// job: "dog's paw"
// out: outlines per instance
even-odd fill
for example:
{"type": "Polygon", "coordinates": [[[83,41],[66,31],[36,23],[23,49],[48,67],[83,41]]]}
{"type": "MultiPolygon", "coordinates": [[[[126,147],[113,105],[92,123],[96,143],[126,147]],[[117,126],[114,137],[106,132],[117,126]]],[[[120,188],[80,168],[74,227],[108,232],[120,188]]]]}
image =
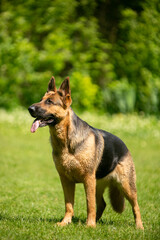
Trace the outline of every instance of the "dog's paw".
{"type": "Polygon", "coordinates": [[[87,227],[90,227],[95,228],[96,226],[96,222],[94,221],[87,221],[87,227]]]}
{"type": "Polygon", "coordinates": [[[58,226],[65,226],[71,223],[71,219],[63,219],[62,221],[57,223],[58,226]]]}
{"type": "Polygon", "coordinates": [[[69,224],[63,221],[61,222],[57,222],[57,225],[60,226],[65,226],[69,224]]]}
{"type": "Polygon", "coordinates": [[[136,228],[139,229],[144,230],[144,228],[142,222],[141,221],[136,223],[136,228]]]}

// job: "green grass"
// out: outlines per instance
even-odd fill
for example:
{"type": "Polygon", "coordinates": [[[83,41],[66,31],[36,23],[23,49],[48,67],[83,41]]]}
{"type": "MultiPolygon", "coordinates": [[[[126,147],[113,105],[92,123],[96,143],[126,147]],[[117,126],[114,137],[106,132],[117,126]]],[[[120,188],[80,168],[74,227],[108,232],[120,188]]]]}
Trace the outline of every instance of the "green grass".
{"type": "Polygon", "coordinates": [[[56,222],[62,220],[64,213],[64,203],[63,194],[58,175],[53,163],[51,153],[51,147],[49,141],[49,132],[47,127],[40,129],[34,134],[29,133],[32,120],[27,112],[22,110],[18,110],[10,113],[0,110],[0,239],[22,240],[39,239],[76,239],[74,240],[83,239],[119,239],[158,239],[160,235],[160,185],[159,181],[160,175],[160,123],[155,117],[139,117],[135,115],[126,116],[122,115],[109,116],[92,114],[88,113],[81,114],[81,117],[95,127],[102,128],[115,134],[124,140],[131,151],[134,159],[137,175],[137,180],[138,198],[145,231],[136,230],[130,205],[126,201],[126,209],[122,215],[117,214],[113,211],[109,202],[107,191],[105,193],[105,199],[108,204],[102,218],[97,224],[97,229],[87,228],[85,224],[86,218],[86,203],[84,191],[82,184],[76,185],[75,204],[75,216],[72,223],[65,227],[56,226],[56,222]]]}

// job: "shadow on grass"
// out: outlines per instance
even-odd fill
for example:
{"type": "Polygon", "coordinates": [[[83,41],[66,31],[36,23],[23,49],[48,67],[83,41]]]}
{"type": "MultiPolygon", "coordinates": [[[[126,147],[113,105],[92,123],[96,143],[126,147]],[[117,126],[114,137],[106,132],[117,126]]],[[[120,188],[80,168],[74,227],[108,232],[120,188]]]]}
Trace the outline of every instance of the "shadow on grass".
{"type": "Polygon", "coordinates": [[[125,225],[127,227],[134,227],[135,225],[134,221],[132,222],[125,221],[123,220],[124,221],[117,220],[111,221],[113,220],[106,220],[108,219],[104,220],[100,219],[97,223],[98,224],[102,226],[102,225],[111,226],[112,226],[112,225],[116,227],[123,226],[125,225]]]}
{"type": "MultiPolygon", "coordinates": [[[[4,215],[0,214],[0,221],[6,221],[6,220],[11,222],[15,222],[15,221],[19,222],[23,222],[36,223],[41,222],[41,223],[45,222],[52,223],[56,224],[57,222],[61,222],[63,218],[44,218],[35,216],[29,217],[31,216],[26,217],[22,216],[12,216],[4,215]]],[[[104,226],[102,225],[110,226],[114,225],[116,226],[120,226],[125,224],[126,227],[133,227],[134,223],[131,223],[127,221],[121,221],[117,220],[113,221],[109,220],[111,221],[103,220],[102,219],[97,222],[97,226],[98,225],[104,226]]],[[[86,225],[86,218],[83,218],[73,217],[72,222],[73,224],[77,225],[81,224],[82,225],[86,225]]]]}
{"type": "MultiPolygon", "coordinates": [[[[73,217],[72,222],[75,224],[80,224],[78,223],[85,224],[86,224],[86,218],[83,218],[73,217]]],[[[112,225],[115,223],[112,221],[106,221],[100,220],[96,223],[102,225],[112,225]]]]}

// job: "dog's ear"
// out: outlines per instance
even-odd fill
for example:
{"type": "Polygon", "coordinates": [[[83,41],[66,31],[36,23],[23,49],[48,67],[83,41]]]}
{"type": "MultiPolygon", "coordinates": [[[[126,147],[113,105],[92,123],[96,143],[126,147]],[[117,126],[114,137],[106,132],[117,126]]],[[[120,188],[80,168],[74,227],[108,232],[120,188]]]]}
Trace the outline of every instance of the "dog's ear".
{"type": "Polygon", "coordinates": [[[46,91],[50,92],[48,91],[52,91],[56,92],[57,91],[55,83],[55,79],[52,75],[52,77],[49,82],[48,85],[48,90],[46,91]]]}
{"type": "Polygon", "coordinates": [[[69,77],[67,77],[62,83],[59,89],[59,90],[63,91],[65,96],[68,94],[71,95],[70,84],[69,77]]]}
{"type": "Polygon", "coordinates": [[[64,103],[66,107],[69,107],[71,104],[72,103],[71,94],[70,84],[69,77],[67,77],[62,83],[59,89],[61,91],[64,93],[64,103]]]}

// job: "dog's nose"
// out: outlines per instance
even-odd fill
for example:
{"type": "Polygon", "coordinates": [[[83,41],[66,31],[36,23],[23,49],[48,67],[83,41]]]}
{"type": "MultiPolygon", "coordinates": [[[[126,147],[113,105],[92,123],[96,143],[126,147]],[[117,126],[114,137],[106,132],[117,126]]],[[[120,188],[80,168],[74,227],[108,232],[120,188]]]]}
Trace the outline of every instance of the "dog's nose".
{"type": "Polygon", "coordinates": [[[34,105],[31,105],[28,109],[28,110],[32,116],[34,114],[36,109],[34,105]]]}

